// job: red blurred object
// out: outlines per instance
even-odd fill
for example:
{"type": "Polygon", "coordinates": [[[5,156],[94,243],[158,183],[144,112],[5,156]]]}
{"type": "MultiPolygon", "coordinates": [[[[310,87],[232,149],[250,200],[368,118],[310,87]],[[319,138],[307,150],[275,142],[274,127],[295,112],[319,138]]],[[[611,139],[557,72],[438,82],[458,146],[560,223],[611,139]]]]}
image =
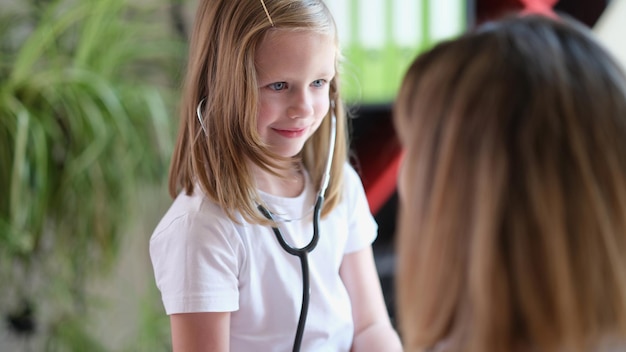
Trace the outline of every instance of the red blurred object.
{"type": "Polygon", "coordinates": [[[553,9],[554,5],[559,1],[557,0],[521,0],[521,2],[524,6],[522,12],[522,13],[526,13],[541,14],[547,16],[553,17],[557,17],[557,16],[553,9]]]}
{"type": "Polygon", "coordinates": [[[402,153],[401,145],[397,139],[390,115],[385,117],[380,119],[376,126],[360,138],[354,149],[357,157],[357,169],[360,174],[367,197],[371,212],[376,215],[380,210],[392,196],[396,189],[398,171],[401,159],[402,153]]]}
{"type": "Polygon", "coordinates": [[[519,13],[530,14],[530,13],[546,15],[546,16],[557,17],[553,9],[559,0],[477,0],[476,5],[476,23],[479,24],[487,21],[492,20],[514,13],[519,13]]]}
{"type": "Polygon", "coordinates": [[[368,105],[351,108],[351,114],[356,117],[352,121],[352,147],[353,157],[351,161],[361,178],[371,212],[376,216],[390,200],[396,191],[397,176],[402,153],[402,149],[396,135],[392,120],[392,108],[390,104],[382,105],[368,105]]]}

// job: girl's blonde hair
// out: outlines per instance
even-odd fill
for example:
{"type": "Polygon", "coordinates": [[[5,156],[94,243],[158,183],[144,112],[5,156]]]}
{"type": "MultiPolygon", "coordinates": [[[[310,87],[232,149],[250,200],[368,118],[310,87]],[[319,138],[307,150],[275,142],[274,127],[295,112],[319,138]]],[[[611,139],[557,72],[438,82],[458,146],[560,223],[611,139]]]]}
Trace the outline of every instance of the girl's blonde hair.
{"type": "MultiPolygon", "coordinates": [[[[268,223],[257,209],[258,195],[247,161],[252,162],[268,171],[279,168],[279,162],[288,160],[270,152],[259,136],[256,128],[258,91],[255,63],[255,52],[268,31],[273,30],[313,31],[334,36],[339,58],[336,26],[329,10],[321,0],[252,0],[200,0],[191,39],[187,71],[181,103],[180,128],[170,168],[169,191],[173,198],[182,189],[189,195],[197,185],[234,220],[235,213],[240,213],[246,221],[264,224],[268,223]],[[204,99],[201,108],[206,134],[196,116],[197,105],[204,99]]],[[[337,136],[329,186],[327,190],[322,217],[335,207],[340,200],[344,167],[348,144],[345,117],[339,93],[338,74],[330,83],[331,108],[318,130],[305,144],[300,156],[315,185],[320,185],[328,151],[330,135],[330,114],[335,113],[337,120],[337,136]]]]}
{"type": "Polygon", "coordinates": [[[591,37],[587,30],[569,20],[556,21],[539,17],[517,17],[503,20],[438,46],[418,58],[407,72],[394,108],[394,120],[406,153],[402,168],[399,219],[397,297],[400,329],[407,351],[423,351],[438,345],[437,351],[600,351],[600,344],[614,338],[626,343],[626,78],[618,66],[591,37]]]}

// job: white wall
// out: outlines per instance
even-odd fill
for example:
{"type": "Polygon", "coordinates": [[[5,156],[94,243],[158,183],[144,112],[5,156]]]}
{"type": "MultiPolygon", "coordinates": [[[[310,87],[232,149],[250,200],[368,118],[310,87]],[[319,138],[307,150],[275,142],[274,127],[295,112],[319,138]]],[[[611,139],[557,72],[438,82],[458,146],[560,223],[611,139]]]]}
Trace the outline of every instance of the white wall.
{"type": "Polygon", "coordinates": [[[625,71],[626,69],[626,0],[612,0],[594,27],[593,30],[599,39],[620,62],[625,71]]]}

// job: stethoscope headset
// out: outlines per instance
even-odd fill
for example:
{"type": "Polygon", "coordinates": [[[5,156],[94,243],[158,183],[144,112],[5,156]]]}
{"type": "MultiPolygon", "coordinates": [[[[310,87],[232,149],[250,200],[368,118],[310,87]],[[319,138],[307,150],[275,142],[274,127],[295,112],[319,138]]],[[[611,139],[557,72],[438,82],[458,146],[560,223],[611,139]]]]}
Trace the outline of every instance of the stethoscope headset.
{"type": "MultiPolygon", "coordinates": [[[[319,224],[324,201],[325,193],[330,181],[330,172],[334,155],[335,142],[336,138],[336,117],[334,111],[335,106],[334,101],[331,101],[331,121],[328,154],[320,186],[313,209],[313,234],[310,242],[306,245],[300,248],[292,246],[286,242],[279,228],[276,225],[271,227],[274,234],[281,247],[288,253],[300,259],[302,274],[302,301],[300,314],[293,346],[293,352],[300,351],[301,344],[307,317],[310,298],[310,285],[308,253],[314,250],[319,240],[319,224]]],[[[196,109],[197,117],[204,132],[208,137],[202,116],[201,109],[206,98],[201,100],[196,109]]],[[[258,204],[257,209],[268,219],[275,223],[274,215],[263,205],[258,204]]]]}

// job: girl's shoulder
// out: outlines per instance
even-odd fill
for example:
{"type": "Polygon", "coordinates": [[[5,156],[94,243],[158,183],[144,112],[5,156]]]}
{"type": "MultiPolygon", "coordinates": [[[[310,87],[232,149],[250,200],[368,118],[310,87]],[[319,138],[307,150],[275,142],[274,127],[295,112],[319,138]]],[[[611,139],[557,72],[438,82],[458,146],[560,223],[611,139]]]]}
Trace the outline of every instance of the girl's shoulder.
{"type": "Polygon", "coordinates": [[[233,227],[233,223],[219,206],[209,198],[197,187],[192,194],[187,194],[183,191],[177,196],[159,222],[152,235],[152,239],[169,234],[184,234],[192,236],[197,233],[205,233],[212,230],[221,232],[227,228],[233,227]]]}
{"type": "Polygon", "coordinates": [[[350,162],[346,161],[343,168],[344,176],[345,179],[350,179],[357,178],[360,182],[360,177],[358,173],[354,167],[350,162]]]}
{"type": "Polygon", "coordinates": [[[347,197],[351,199],[357,197],[365,196],[365,192],[362,181],[361,176],[358,171],[353,165],[348,162],[345,162],[343,170],[343,187],[344,197],[347,197]]]}
{"type": "Polygon", "coordinates": [[[345,162],[343,169],[343,176],[344,182],[347,187],[345,188],[351,188],[350,185],[355,186],[359,186],[356,188],[362,188],[362,180],[358,170],[354,166],[348,162],[345,162]]]}

